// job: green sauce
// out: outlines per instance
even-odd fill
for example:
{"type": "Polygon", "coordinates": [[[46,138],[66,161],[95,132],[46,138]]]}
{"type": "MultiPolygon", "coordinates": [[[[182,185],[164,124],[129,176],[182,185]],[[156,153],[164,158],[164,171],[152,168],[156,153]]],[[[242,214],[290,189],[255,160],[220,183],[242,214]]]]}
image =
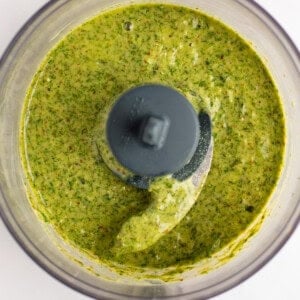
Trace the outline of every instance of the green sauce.
{"type": "MultiPolygon", "coordinates": [[[[24,109],[20,140],[23,164],[32,193],[30,199],[33,207],[46,222],[50,223],[65,240],[108,266],[122,266],[123,272],[130,273],[131,268],[162,268],[172,266],[186,267],[211,256],[241,235],[257,217],[265,206],[277,182],[282,166],[285,141],[285,131],[282,107],[277,90],[266,68],[258,56],[245,41],[234,32],[219,22],[196,11],[181,7],[165,5],[134,5],[105,12],[72,31],[50,52],[36,74],[28,91],[24,109]],[[150,193],[127,185],[109,170],[95,149],[95,130],[99,116],[123,92],[132,87],[149,82],[156,82],[174,87],[189,99],[197,111],[205,110],[211,114],[213,125],[214,150],[212,166],[200,195],[191,209],[175,228],[161,237],[156,243],[144,250],[133,253],[115,253],[112,249],[123,224],[133,216],[141,214],[152,204],[150,193]]],[[[166,186],[160,192],[167,194],[168,190],[166,186]]]]}

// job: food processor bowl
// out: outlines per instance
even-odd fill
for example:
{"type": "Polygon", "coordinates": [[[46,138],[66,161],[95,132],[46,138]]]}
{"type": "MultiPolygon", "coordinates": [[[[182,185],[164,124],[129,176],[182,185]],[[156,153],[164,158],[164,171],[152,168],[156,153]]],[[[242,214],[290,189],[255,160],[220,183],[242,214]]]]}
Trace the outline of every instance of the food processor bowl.
{"type": "Polygon", "coordinates": [[[254,2],[247,0],[218,0],[214,1],[200,0],[137,1],[105,0],[59,0],[50,2],[34,15],[21,30],[9,46],[1,60],[0,68],[0,212],[4,221],[11,233],[32,259],[53,276],[73,288],[87,295],[97,298],[113,299],[152,298],[193,299],[204,299],[220,293],[236,285],[250,276],[271,259],[284,244],[298,224],[300,212],[300,96],[300,65],[299,54],[292,42],[275,20],[254,2]],[[280,179],[262,217],[263,221],[260,229],[231,260],[205,274],[194,276],[190,275],[180,282],[163,283],[155,280],[143,280],[139,281],[119,276],[100,264],[96,263],[64,242],[50,226],[40,221],[34,212],[27,198],[25,177],[22,169],[19,148],[19,133],[22,109],[27,89],[35,73],[49,50],[71,30],[83,22],[104,11],[117,5],[148,3],[171,3],[198,9],[226,24],[237,32],[252,45],[267,66],[278,88],[283,104],[286,121],[286,147],[284,165],[280,179]],[[85,266],[81,266],[75,259],[85,266]]]}

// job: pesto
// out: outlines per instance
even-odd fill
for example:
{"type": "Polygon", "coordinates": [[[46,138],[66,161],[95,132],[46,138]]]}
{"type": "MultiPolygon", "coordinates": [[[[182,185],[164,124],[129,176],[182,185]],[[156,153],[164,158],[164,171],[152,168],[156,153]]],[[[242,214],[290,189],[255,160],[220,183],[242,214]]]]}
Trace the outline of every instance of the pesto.
{"type": "MultiPolygon", "coordinates": [[[[20,146],[24,169],[33,193],[30,200],[33,207],[45,221],[50,223],[61,236],[72,244],[109,266],[121,265],[130,274],[130,268],[162,268],[170,266],[182,266],[181,271],[186,267],[219,251],[241,234],[261,212],[276,185],[282,165],[285,142],[285,132],[283,112],[278,92],[264,64],[255,52],[241,37],[221,23],[195,10],[177,6],[148,4],[122,7],[103,13],[73,30],[51,50],[38,70],[28,90],[24,107],[20,138],[20,146]],[[214,151],[212,166],[202,190],[193,207],[175,228],[168,232],[149,248],[133,253],[117,253],[113,251],[116,239],[124,223],[131,217],[144,213],[153,203],[150,193],[127,185],[110,171],[95,149],[95,130],[99,116],[123,92],[130,88],[148,82],[161,83],[176,88],[188,98],[197,111],[205,110],[211,114],[213,125],[214,151]]],[[[162,188],[161,193],[168,193],[168,188],[162,188]]]]}

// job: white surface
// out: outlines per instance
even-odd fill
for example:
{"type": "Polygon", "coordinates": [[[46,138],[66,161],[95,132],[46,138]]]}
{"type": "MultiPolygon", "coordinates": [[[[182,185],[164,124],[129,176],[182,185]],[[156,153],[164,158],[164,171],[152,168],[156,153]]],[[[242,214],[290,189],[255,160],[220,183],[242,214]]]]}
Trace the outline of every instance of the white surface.
{"type": "MultiPolygon", "coordinates": [[[[0,223],[0,299],[5,300],[10,300],[21,299],[26,300],[75,299],[88,299],[88,298],[70,289],[51,277],[32,261],[17,244],[10,235],[1,220],[0,223]]],[[[300,231],[299,227],[292,237],[280,252],[261,270],[249,279],[237,287],[215,298],[215,300],[270,300],[292,300],[300,299],[300,231]]],[[[40,7],[48,1],[45,0],[0,0],[0,57],[14,35],[29,17],[40,7]]],[[[259,0],[258,2],[268,10],[281,24],[289,34],[300,49],[300,0],[259,0]]]]}

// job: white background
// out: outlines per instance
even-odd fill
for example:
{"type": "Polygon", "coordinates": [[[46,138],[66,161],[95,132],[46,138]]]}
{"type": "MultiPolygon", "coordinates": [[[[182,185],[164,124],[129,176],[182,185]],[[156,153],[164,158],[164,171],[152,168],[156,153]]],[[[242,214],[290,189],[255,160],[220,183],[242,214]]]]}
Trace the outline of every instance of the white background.
{"type": "MultiPolygon", "coordinates": [[[[0,300],[28,299],[33,300],[48,300],[53,299],[57,300],[80,299],[89,299],[65,286],[51,277],[32,261],[17,244],[10,235],[0,219],[0,300]]],[[[290,300],[300,299],[300,230],[299,227],[284,247],[265,267],[253,276],[237,287],[215,298],[215,300],[290,300]]],[[[15,34],[28,18],[48,0],[0,0],[0,57],[6,47],[15,34]]],[[[300,49],[300,0],[258,0],[257,2],[260,4],[274,16],[289,34],[300,49]]]]}

